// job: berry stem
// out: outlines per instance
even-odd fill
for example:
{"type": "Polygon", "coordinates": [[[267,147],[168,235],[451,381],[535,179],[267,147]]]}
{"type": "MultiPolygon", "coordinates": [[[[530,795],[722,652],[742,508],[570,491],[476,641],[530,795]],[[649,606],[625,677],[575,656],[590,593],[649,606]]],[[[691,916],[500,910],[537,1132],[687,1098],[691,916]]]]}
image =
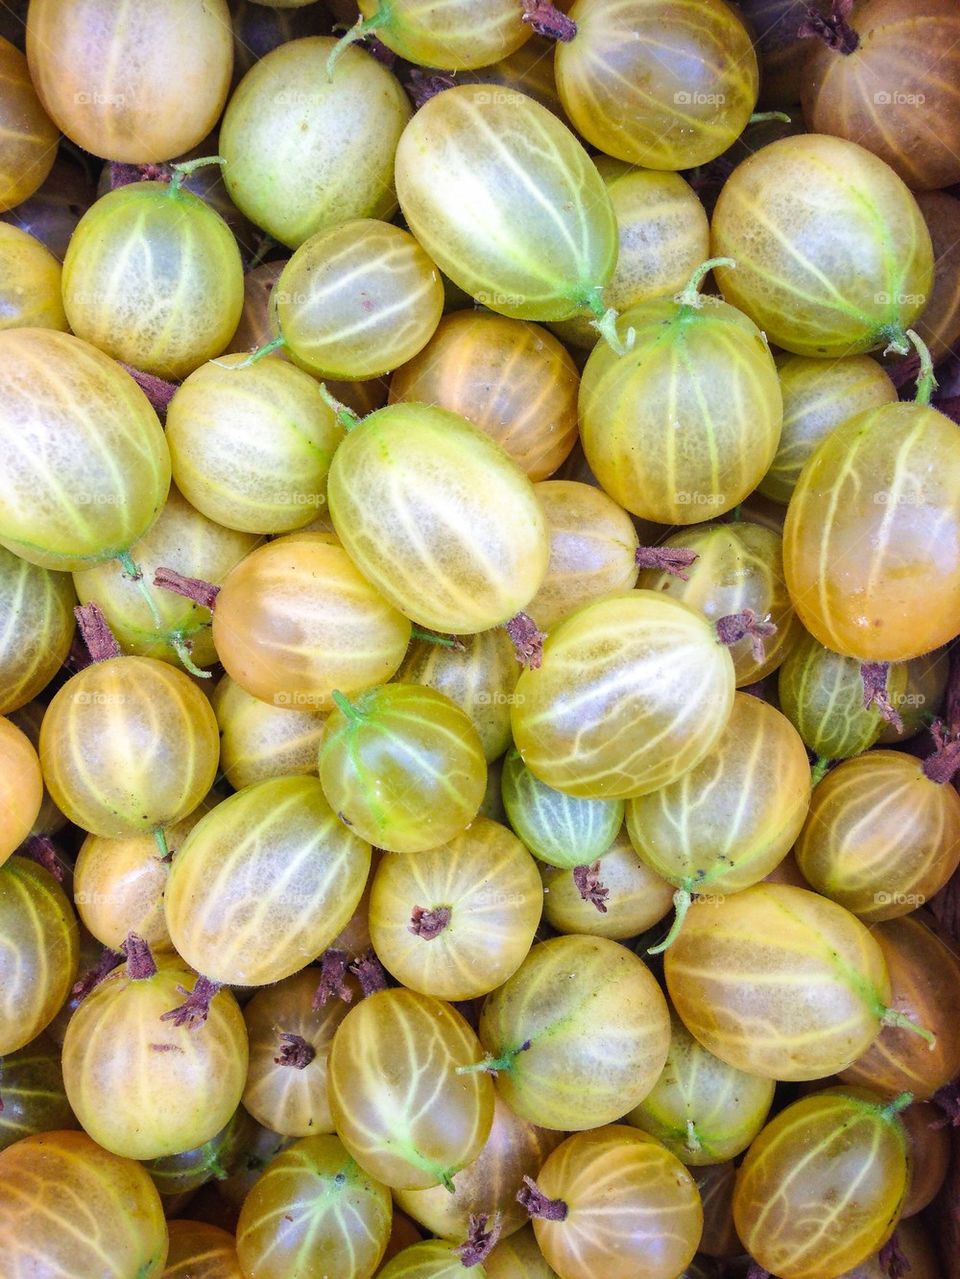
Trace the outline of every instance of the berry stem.
{"type": "Polygon", "coordinates": [[[904,1091],[881,1108],[881,1115],[887,1120],[891,1120],[914,1102],[914,1095],[908,1091],[904,1091]]]}
{"type": "Polygon", "coordinates": [[[411,637],[437,646],[446,647],[461,652],[466,651],[466,647],[460,639],[454,636],[441,635],[412,625],[411,630],[411,637]]]}
{"type": "Polygon", "coordinates": [[[828,758],[822,756],[818,756],[811,768],[811,790],[817,786],[829,770],[832,761],[828,758]]]}
{"type": "Polygon", "coordinates": [[[227,162],[225,158],[219,155],[212,155],[178,163],[172,166],[168,194],[175,196],[180,192],[183,183],[187,177],[199,168],[214,165],[225,166],[227,162]]]}
{"type": "Polygon", "coordinates": [[[82,638],[93,663],[114,659],[121,655],[120,647],[112,633],[101,610],[95,602],[75,607],[74,614],[77,620],[82,638]]]}
{"type": "Polygon", "coordinates": [[[511,1069],[517,1056],[531,1047],[531,1041],[527,1040],[517,1048],[508,1050],[497,1058],[489,1057],[477,1062],[455,1068],[457,1074],[465,1074],[485,1072],[495,1076],[502,1071],[506,1071],[511,1069]]]}
{"type": "Polygon", "coordinates": [[[630,327],[624,339],[620,338],[617,326],[619,316],[615,308],[604,308],[599,290],[591,290],[586,302],[587,307],[594,314],[594,319],[590,321],[591,325],[606,342],[617,356],[623,357],[633,349],[636,338],[635,328],[630,327]]]}
{"type": "Polygon", "coordinates": [[[699,1154],[703,1149],[702,1141],[698,1135],[695,1123],[693,1119],[687,1119],[685,1149],[691,1154],[699,1154]]]}
{"type": "Polygon", "coordinates": [[[280,334],[253,351],[240,361],[235,363],[225,363],[221,360],[213,360],[210,362],[234,372],[251,366],[282,348],[286,347],[286,338],[280,334]]]}
{"type": "Polygon", "coordinates": [[[782,111],[772,110],[774,111],[756,112],[751,115],[748,121],[748,125],[760,123],[777,121],[782,123],[791,124],[792,120],[791,116],[782,111]]]}
{"type": "Polygon", "coordinates": [[[362,418],[356,412],[334,397],[324,382],[319,382],[319,388],[320,394],[324,401],[334,413],[340,426],[348,432],[361,424],[362,418]]]}
{"type": "Polygon", "coordinates": [[[663,953],[673,944],[681,930],[692,901],[692,894],[688,885],[680,886],[675,892],[673,899],[675,911],[674,921],[664,940],[656,946],[647,949],[647,953],[651,955],[663,953]]]}
{"type": "Polygon", "coordinates": [[[389,0],[382,0],[377,10],[370,18],[359,17],[332,49],[326,63],[326,74],[328,82],[332,81],[336,64],[347,47],[361,40],[368,34],[386,25],[391,17],[389,0]]]}
{"type": "Polygon", "coordinates": [[[348,720],[355,723],[362,723],[365,718],[362,712],[357,709],[341,691],[337,690],[333,690],[331,694],[331,698],[335,705],[348,720]]]}
{"type": "Polygon", "coordinates": [[[156,974],[157,967],[148,944],[145,939],[134,933],[129,933],[121,948],[126,956],[127,975],[134,981],[148,980],[156,974]]]}
{"type": "Polygon", "coordinates": [[[923,1039],[927,1044],[929,1051],[935,1051],[937,1044],[937,1037],[931,1031],[915,1022],[903,1012],[888,1007],[884,1009],[880,1020],[883,1027],[890,1027],[914,1033],[923,1039]]]}
{"type": "Polygon", "coordinates": [[[116,557],[121,567],[122,575],[135,584],[147,605],[155,628],[159,631],[163,629],[163,622],[156,602],[143,578],[143,572],[133,559],[128,549],[122,552],[116,557]]]}
{"type": "Polygon", "coordinates": [[[168,865],[172,860],[172,855],[169,849],[164,830],[158,827],[153,832],[153,836],[158,850],[160,861],[168,865]]]}
{"type": "Polygon", "coordinates": [[[724,257],[719,257],[706,260],[695,269],[684,289],[675,298],[676,303],[682,307],[701,308],[704,300],[700,290],[704,280],[711,270],[718,266],[736,267],[736,262],[732,259],[724,257]]]}
{"type": "Polygon", "coordinates": [[[211,672],[204,670],[196,665],[192,660],[190,644],[181,631],[177,630],[169,633],[168,640],[186,670],[191,674],[199,678],[208,679],[212,677],[211,672]]]}
{"type": "Polygon", "coordinates": [[[929,348],[916,331],[912,329],[907,329],[906,334],[916,351],[920,362],[920,371],[917,380],[917,388],[914,400],[918,405],[929,406],[933,392],[938,386],[934,373],[932,357],[929,348]]]}

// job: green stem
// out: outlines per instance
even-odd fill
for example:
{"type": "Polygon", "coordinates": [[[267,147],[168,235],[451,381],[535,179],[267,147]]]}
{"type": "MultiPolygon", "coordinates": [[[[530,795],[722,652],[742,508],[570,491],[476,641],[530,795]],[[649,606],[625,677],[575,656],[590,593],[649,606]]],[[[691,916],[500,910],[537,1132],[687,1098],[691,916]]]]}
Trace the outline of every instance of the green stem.
{"type": "Polygon", "coordinates": [[[179,163],[173,166],[171,179],[168,188],[168,194],[172,196],[178,194],[185,179],[199,168],[215,164],[223,167],[227,163],[224,157],[216,155],[196,159],[179,163]]]}
{"type": "Polygon", "coordinates": [[[676,298],[677,305],[698,308],[703,305],[703,298],[700,291],[703,281],[709,272],[717,266],[726,266],[732,269],[736,267],[736,262],[732,259],[723,257],[707,259],[696,268],[682,292],[676,298]]]}
{"type": "Polygon", "coordinates": [[[155,628],[161,632],[163,628],[163,622],[155,600],[149,587],[144,580],[142,571],[133,559],[131,553],[127,550],[120,553],[116,557],[121,566],[122,574],[129,580],[133,582],[143,597],[149,609],[155,628]]]}
{"type": "Polygon", "coordinates": [[[347,697],[338,690],[333,690],[331,696],[334,703],[344,716],[354,722],[358,723],[363,721],[364,717],[360,711],[351,703],[347,697]]]}
{"type": "Polygon", "coordinates": [[[776,121],[788,124],[792,123],[791,117],[784,112],[780,111],[768,111],[755,113],[751,115],[748,121],[748,125],[766,122],[776,121]]]}
{"type": "Polygon", "coordinates": [[[463,643],[455,637],[440,635],[423,629],[414,625],[411,629],[411,635],[413,639],[421,640],[435,645],[463,651],[464,647],[463,643]]]}
{"type": "Polygon", "coordinates": [[[456,1068],[456,1074],[465,1074],[485,1072],[494,1074],[511,1069],[516,1057],[521,1050],[509,1050],[498,1058],[488,1057],[479,1062],[456,1068]]]}
{"type": "Polygon", "coordinates": [[[910,353],[910,343],[906,333],[900,325],[889,325],[880,330],[879,337],[887,341],[883,351],[883,355],[894,353],[904,356],[910,353]]]}
{"type": "Polygon", "coordinates": [[[889,1120],[893,1118],[913,1103],[914,1095],[909,1092],[903,1092],[887,1104],[881,1109],[881,1113],[884,1118],[889,1120]]]}
{"type": "Polygon", "coordinates": [[[154,830],[153,835],[162,861],[168,861],[170,857],[169,848],[166,839],[164,830],[161,827],[154,830]]]}
{"type": "Polygon", "coordinates": [[[690,1154],[697,1154],[702,1152],[703,1146],[696,1129],[695,1123],[692,1119],[688,1119],[687,1124],[686,1138],[685,1147],[690,1154]]]}
{"type": "Polygon", "coordinates": [[[210,361],[220,367],[235,371],[249,367],[278,350],[286,346],[286,338],[281,334],[249,354],[244,359],[237,363],[225,363],[219,359],[210,361]]]}
{"type": "Polygon", "coordinates": [[[345,49],[365,36],[383,26],[389,18],[389,9],[387,4],[381,3],[376,12],[369,18],[365,19],[361,16],[336,44],[329,54],[326,65],[327,80],[332,81],[336,64],[345,49]]]}
{"type": "Polygon", "coordinates": [[[931,397],[938,384],[935,378],[931,354],[926,344],[914,329],[908,329],[906,335],[916,350],[920,360],[920,370],[917,381],[917,388],[914,403],[926,406],[930,404],[931,397]]]}
{"type": "Polygon", "coordinates": [[[621,339],[617,328],[618,312],[613,308],[604,308],[597,291],[592,291],[586,304],[595,317],[590,323],[618,356],[625,356],[633,349],[636,338],[636,330],[631,326],[627,331],[625,338],[621,339]]]}
{"type": "Polygon", "coordinates": [[[822,756],[818,756],[811,768],[811,789],[814,789],[820,782],[826,774],[832,761],[822,756]]]}
{"type": "Polygon", "coordinates": [[[880,1019],[883,1026],[896,1028],[911,1032],[923,1038],[927,1044],[930,1051],[934,1051],[937,1043],[936,1036],[929,1030],[913,1021],[905,1014],[891,1008],[885,1008],[880,1019]]]}
{"type": "Polygon", "coordinates": [[[660,954],[670,947],[679,934],[692,901],[692,895],[688,883],[678,888],[675,893],[673,899],[675,910],[675,917],[672,925],[664,941],[654,947],[648,948],[647,952],[649,955],[660,954]]]}
{"type": "Polygon", "coordinates": [[[189,646],[181,631],[170,632],[169,641],[177,654],[182,664],[187,671],[197,677],[207,679],[212,678],[211,673],[200,668],[193,662],[189,646]]]}
{"type": "Polygon", "coordinates": [[[348,432],[361,424],[362,418],[356,412],[340,401],[335,398],[324,383],[320,381],[319,390],[322,398],[335,414],[338,422],[344,430],[348,432]]]}

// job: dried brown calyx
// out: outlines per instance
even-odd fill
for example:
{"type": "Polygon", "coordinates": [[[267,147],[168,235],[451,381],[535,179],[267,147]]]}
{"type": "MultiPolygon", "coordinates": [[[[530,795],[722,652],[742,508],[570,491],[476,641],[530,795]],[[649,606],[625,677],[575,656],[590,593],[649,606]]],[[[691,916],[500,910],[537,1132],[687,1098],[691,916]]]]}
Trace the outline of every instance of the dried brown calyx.
{"type": "Polygon", "coordinates": [[[576,37],[578,30],[577,23],[546,0],[523,0],[523,10],[522,21],[528,24],[536,34],[542,37],[566,43],[570,42],[576,37]]]}
{"type": "Polygon", "coordinates": [[[429,941],[434,939],[441,934],[448,925],[451,918],[451,911],[449,907],[442,906],[429,909],[414,905],[411,915],[411,921],[408,927],[408,931],[417,936],[429,941]]]}
{"type": "Polygon", "coordinates": [[[887,686],[890,662],[866,662],[861,664],[860,671],[863,688],[863,705],[865,709],[875,708],[882,718],[899,732],[903,731],[903,721],[890,700],[887,686]]]}
{"type": "Polygon", "coordinates": [[[584,901],[590,903],[601,913],[607,913],[606,901],[609,896],[609,889],[600,882],[599,875],[600,864],[598,860],[589,865],[583,864],[574,867],[572,871],[573,881],[581,896],[584,901]]]}
{"type": "Polygon", "coordinates": [[[943,722],[938,720],[931,725],[930,730],[936,750],[922,762],[922,771],[929,780],[939,784],[949,784],[960,767],[960,737],[949,732],[943,722]]]}
{"type": "Polygon", "coordinates": [[[523,1180],[524,1184],[518,1192],[516,1197],[517,1201],[527,1212],[531,1218],[539,1218],[544,1220],[559,1221],[565,1220],[568,1214],[568,1205],[562,1199],[550,1199],[540,1189],[531,1177],[524,1175],[523,1180]]]}
{"type": "Polygon", "coordinates": [[[386,974],[373,950],[369,949],[356,959],[349,966],[349,971],[356,976],[360,984],[362,996],[367,997],[387,988],[388,984],[386,974]]]}
{"type": "Polygon", "coordinates": [[[72,989],[72,995],[79,1003],[112,971],[124,962],[124,955],[110,948],[105,947],[99,959],[95,965],[76,981],[72,989]]]}
{"type": "Polygon", "coordinates": [[[518,661],[526,668],[535,669],[539,668],[542,662],[543,646],[546,636],[526,613],[519,612],[505,624],[505,628],[513,643],[518,661]]]}
{"type": "Polygon", "coordinates": [[[748,637],[751,641],[751,651],[755,662],[762,663],[765,656],[764,640],[776,633],[777,628],[768,615],[760,619],[753,609],[748,608],[739,612],[722,617],[716,622],[715,627],[720,642],[729,648],[748,637]]]}
{"type": "Polygon", "coordinates": [[[189,991],[183,986],[178,985],[177,991],[185,996],[185,1002],[161,1015],[160,1021],[172,1021],[176,1027],[186,1026],[194,1031],[200,1028],[208,1018],[212,1000],[222,988],[222,984],[214,982],[200,974],[197,978],[193,991],[189,991]]]}
{"type": "Polygon", "coordinates": [[[221,587],[200,579],[187,577],[174,570],[164,567],[156,568],[153,585],[165,589],[189,599],[212,612],[221,587]]]}
{"type": "Polygon", "coordinates": [[[303,1070],[314,1060],[316,1053],[314,1046],[301,1036],[292,1032],[281,1032],[279,1036],[280,1044],[279,1055],[274,1058],[275,1063],[282,1066],[303,1070]]]}
{"type": "Polygon", "coordinates": [[[464,1242],[453,1250],[456,1255],[460,1257],[463,1266],[468,1268],[483,1264],[487,1259],[499,1240],[502,1229],[502,1217],[500,1212],[496,1212],[492,1217],[486,1214],[471,1214],[468,1219],[468,1232],[464,1242]]]}
{"type": "Polygon", "coordinates": [[[852,54],[859,47],[860,41],[858,34],[850,25],[848,20],[853,12],[855,0],[833,0],[830,13],[826,15],[812,7],[808,8],[807,16],[796,30],[799,38],[819,38],[831,49],[846,56],[852,54]]]}
{"type": "Polygon", "coordinates": [[[352,1002],[353,993],[346,981],[349,959],[347,953],[334,947],[324,952],[321,958],[320,981],[312,1000],[312,1006],[315,1011],[322,1007],[332,998],[338,998],[348,1004],[352,1002]]]}
{"type": "Polygon", "coordinates": [[[121,948],[126,958],[126,964],[127,974],[131,980],[137,981],[150,979],[157,973],[157,967],[147,941],[135,933],[129,933],[121,948]]]}
{"type": "Polygon", "coordinates": [[[75,607],[74,612],[82,638],[93,662],[109,660],[121,655],[120,647],[112,633],[102,611],[96,603],[92,602],[75,607]]]}
{"type": "Polygon", "coordinates": [[[635,561],[640,569],[651,569],[667,573],[685,581],[689,581],[689,576],[684,570],[690,567],[699,557],[698,553],[685,548],[639,546],[635,553],[635,561]]]}

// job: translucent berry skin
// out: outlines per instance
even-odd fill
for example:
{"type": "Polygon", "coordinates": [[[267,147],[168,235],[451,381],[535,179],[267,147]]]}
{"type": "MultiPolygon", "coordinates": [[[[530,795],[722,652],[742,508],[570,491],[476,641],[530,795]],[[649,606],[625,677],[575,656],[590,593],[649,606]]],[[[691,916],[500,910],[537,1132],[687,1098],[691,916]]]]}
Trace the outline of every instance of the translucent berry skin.
{"type": "Polygon", "coordinates": [[[847,420],[824,440],[805,466],[791,499],[784,528],[784,571],[795,610],[808,631],[828,649],[864,661],[903,661],[923,655],[949,641],[960,629],[960,443],[955,424],[935,409],[912,403],[895,403],[864,411],[847,420]],[[928,583],[938,584],[932,598],[928,583]]]}
{"type": "Polygon", "coordinates": [[[459,1072],[458,1068],[480,1062],[483,1052],[474,1032],[451,1006],[434,998],[399,988],[380,991],[355,1004],[336,1032],[330,1058],[329,1097],[337,1134],[362,1169],[392,1187],[416,1190],[450,1182],[454,1174],[474,1160],[488,1137],[493,1117],[494,1088],[489,1076],[481,1071],[459,1072]]]}
{"type": "Polygon", "coordinates": [[[918,205],[900,178],[880,159],[855,143],[819,133],[784,138],[761,148],[737,168],[722,190],[713,218],[711,253],[734,260],[737,267],[718,267],[715,277],[727,301],[749,314],[775,346],[800,355],[840,357],[871,351],[902,335],[921,312],[933,282],[933,254],[930,236],[918,205]]]}
{"type": "Polygon", "coordinates": [[[393,604],[418,625],[446,633],[471,635],[508,621],[532,599],[546,574],[549,546],[545,517],[529,479],[489,436],[455,413],[423,404],[396,403],[372,414],[351,430],[335,454],[329,475],[328,496],[335,531],[360,571],[393,604]]]}
{"type": "Polygon", "coordinates": [[[512,716],[515,743],[526,766],[541,782],[572,795],[592,799],[619,799],[651,792],[682,775],[710,751],[726,725],[733,707],[734,662],[702,612],[647,589],[609,595],[573,613],[547,637],[540,669],[524,671],[518,682],[512,716]]]}
{"type": "Polygon", "coordinates": [[[108,1279],[129,1279],[133,1275],[147,1279],[161,1279],[168,1250],[168,1235],[161,1200],[145,1169],[133,1160],[110,1154],[82,1132],[56,1131],[31,1136],[0,1153],[0,1242],[8,1274],[15,1277],[58,1273],[96,1275],[108,1279]],[[51,1214],[51,1202],[58,1206],[51,1214]]]}
{"type": "Polygon", "coordinates": [[[898,1116],[885,1112],[883,1099],[865,1090],[830,1088],[797,1101],[778,1114],[757,1137],[738,1172],[734,1196],[734,1218],[739,1235],[757,1263],[787,1279],[835,1279],[867,1259],[893,1232],[908,1186],[907,1134],[898,1116]]]}
{"type": "Polygon", "coordinates": [[[567,1213],[562,1222],[534,1217],[534,1232],[546,1260],[566,1279],[591,1279],[601,1272],[613,1279],[668,1279],[684,1272],[699,1244],[703,1226],[703,1212],[699,1193],[690,1172],[656,1139],[625,1125],[613,1124],[571,1136],[549,1156],[535,1181],[544,1195],[567,1204],[567,1213]]]}

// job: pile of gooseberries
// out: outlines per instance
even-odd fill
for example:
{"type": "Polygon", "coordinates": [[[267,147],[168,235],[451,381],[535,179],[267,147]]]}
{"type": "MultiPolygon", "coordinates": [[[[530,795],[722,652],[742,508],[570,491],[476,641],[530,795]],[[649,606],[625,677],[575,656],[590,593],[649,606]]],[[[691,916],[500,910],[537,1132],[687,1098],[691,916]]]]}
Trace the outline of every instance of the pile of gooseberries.
{"type": "Polygon", "coordinates": [[[960,1279],[960,293],[960,5],[950,0],[14,0],[0,7],[0,1279],[960,1279]]]}

